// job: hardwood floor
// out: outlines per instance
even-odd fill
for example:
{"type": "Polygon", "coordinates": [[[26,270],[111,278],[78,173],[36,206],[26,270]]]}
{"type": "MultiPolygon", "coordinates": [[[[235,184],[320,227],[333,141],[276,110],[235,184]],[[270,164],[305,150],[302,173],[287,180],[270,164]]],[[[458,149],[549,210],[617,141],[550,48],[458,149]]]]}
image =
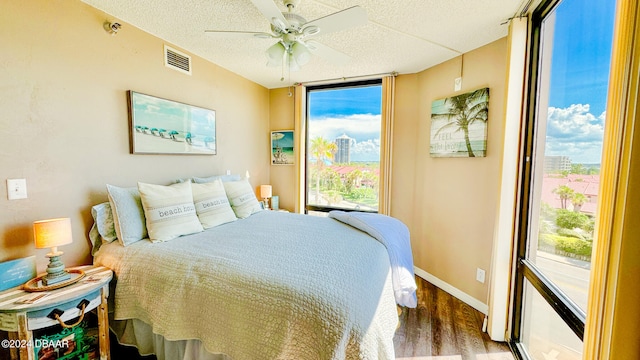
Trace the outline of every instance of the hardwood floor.
{"type": "Polygon", "coordinates": [[[403,308],[400,318],[400,325],[396,332],[394,340],[396,359],[415,360],[514,360],[507,344],[492,341],[486,333],[482,332],[483,314],[419,277],[415,277],[418,287],[418,306],[414,309],[403,308]]]}
{"type": "MultiPolygon", "coordinates": [[[[492,341],[487,334],[482,332],[482,326],[484,315],[473,308],[424,280],[416,276],[418,287],[418,307],[414,309],[404,308],[400,316],[400,325],[394,338],[395,353],[398,360],[515,360],[506,344],[492,341]]],[[[112,359],[132,359],[155,360],[154,356],[140,357],[135,348],[126,347],[118,345],[112,333],[111,345],[112,359]]]]}

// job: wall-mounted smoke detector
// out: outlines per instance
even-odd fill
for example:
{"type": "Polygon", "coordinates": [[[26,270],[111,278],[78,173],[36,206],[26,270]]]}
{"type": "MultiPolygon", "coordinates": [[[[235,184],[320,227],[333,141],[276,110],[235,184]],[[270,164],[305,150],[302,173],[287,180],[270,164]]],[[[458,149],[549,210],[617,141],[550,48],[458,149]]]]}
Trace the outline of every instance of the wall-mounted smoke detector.
{"type": "Polygon", "coordinates": [[[191,69],[191,57],[188,55],[170,47],[164,44],[164,54],[165,66],[166,66],[180,72],[190,75],[192,74],[191,69]]]}
{"type": "Polygon", "coordinates": [[[123,26],[119,23],[117,22],[113,22],[105,21],[107,22],[103,23],[103,27],[107,33],[112,34],[110,35],[115,36],[121,28],[123,26]]]}

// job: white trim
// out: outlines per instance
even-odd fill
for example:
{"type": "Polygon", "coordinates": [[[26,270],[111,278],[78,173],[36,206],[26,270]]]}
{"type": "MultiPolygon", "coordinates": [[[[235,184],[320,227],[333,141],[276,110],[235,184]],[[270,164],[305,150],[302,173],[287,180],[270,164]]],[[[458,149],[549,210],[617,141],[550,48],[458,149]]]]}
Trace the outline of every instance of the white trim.
{"type": "Polygon", "coordinates": [[[429,273],[419,268],[414,266],[414,271],[416,275],[427,281],[477,310],[486,315],[488,314],[488,305],[480,301],[460,290],[429,273]]]}

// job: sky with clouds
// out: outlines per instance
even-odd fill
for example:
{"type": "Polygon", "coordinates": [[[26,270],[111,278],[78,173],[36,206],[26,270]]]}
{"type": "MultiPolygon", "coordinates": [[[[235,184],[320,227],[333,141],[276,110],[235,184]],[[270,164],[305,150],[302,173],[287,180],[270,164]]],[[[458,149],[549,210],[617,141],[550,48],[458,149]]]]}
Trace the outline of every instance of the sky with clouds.
{"type": "MultiPolygon", "coordinates": [[[[556,10],[550,84],[549,91],[545,155],[558,155],[569,156],[573,163],[600,163],[606,105],[615,5],[615,0],[563,0],[556,10]]],[[[334,90],[312,90],[309,96],[309,138],[321,136],[331,141],[344,134],[352,139],[351,158],[355,161],[379,161],[381,105],[381,86],[370,86],[334,90]]]]}
{"type": "Polygon", "coordinates": [[[545,155],[558,155],[569,156],[573,163],[600,163],[605,115],[615,6],[615,0],[563,0],[556,10],[550,82],[545,155]]]}
{"type": "Polygon", "coordinates": [[[380,153],[381,103],[381,85],[327,90],[311,90],[309,96],[309,138],[323,137],[329,141],[333,141],[344,134],[351,139],[350,156],[352,161],[379,161],[380,153]]]}

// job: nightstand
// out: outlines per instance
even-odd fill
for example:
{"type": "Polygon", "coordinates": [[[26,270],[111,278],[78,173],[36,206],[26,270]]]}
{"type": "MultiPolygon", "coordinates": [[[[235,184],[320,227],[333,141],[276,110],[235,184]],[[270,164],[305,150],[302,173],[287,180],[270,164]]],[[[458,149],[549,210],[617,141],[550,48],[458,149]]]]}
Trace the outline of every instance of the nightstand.
{"type": "Polygon", "coordinates": [[[110,360],[109,347],[109,334],[107,301],[112,271],[106,267],[90,266],[72,267],[84,271],[85,276],[76,283],[59,289],[43,292],[27,292],[18,287],[0,292],[0,330],[8,332],[9,338],[1,340],[2,351],[9,349],[11,359],[29,360],[37,359],[36,348],[44,349],[51,345],[54,349],[57,345],[67,348],[76,346],[75,332],[61,339],[56,339],[50,336],[34,337],[34,332],[41,332],[56,325],[60,326],[63,332],[73,330],[61,326],[60,321],[67,326],[74,325],[75,319],[89,313],[94,310],[97,316],[97,335],[99,350],[99,360],[110,360]],[[32,299],[40,295],[44,296],[31,302],[25,300],[32,299]],[[54,317],[57,312],[59,320],[54,317]]]}

